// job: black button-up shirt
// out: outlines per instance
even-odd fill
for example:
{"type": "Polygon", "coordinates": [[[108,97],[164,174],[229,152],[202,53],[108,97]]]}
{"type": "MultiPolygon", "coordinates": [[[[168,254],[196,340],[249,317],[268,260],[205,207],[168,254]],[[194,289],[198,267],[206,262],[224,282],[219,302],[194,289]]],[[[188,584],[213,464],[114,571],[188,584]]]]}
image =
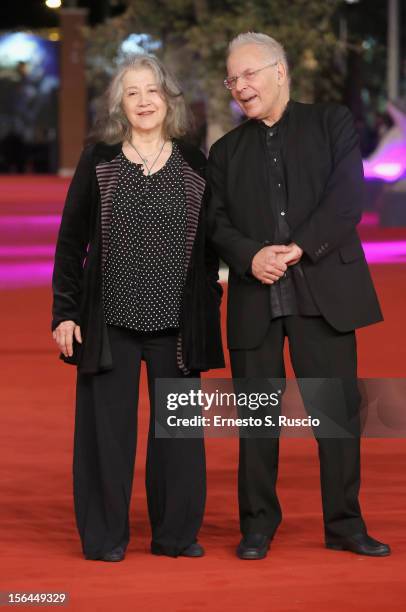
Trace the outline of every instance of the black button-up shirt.
{"type": "MultiPolygon", "coordinates": [[[[270,195],[270,204],[275,224],[274,236],[269,239],[269,244],[289,244],[291,240],[291,232],[288,222],[288,201],[285,166],[282,151],[283,145],[286,141],[287,127],[289,119],[289,102],[284,113],[279,121],[270,127],[261,121],[257,122],[261,131],[265,153],[267,157],[268,167],[268,191],[270,195]]],[[[283,277],[269,287],[270,294],[271,318],[292,315],[317,315],[321,314],[313,299],[304,274],[301,262],[289,267],[283,277]]]]}

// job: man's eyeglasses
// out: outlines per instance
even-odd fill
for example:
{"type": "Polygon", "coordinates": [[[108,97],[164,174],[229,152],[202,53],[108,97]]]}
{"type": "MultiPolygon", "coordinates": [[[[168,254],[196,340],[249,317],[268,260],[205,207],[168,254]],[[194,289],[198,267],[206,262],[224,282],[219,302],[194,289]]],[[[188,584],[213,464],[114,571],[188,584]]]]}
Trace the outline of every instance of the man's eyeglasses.
{"type": "Polygon", "coordinates": [[[224,84],[227,89],[231,90],[235,88],[237,84],[238,78],[242,78],[248,83],[253,80],[257,73],[265,69],[265,68],[272,67],[278,64],[278,60],[274,62],[266,65],[256,70],[246,70],[240,75],[229,77],[224,80],[224,84]]]}

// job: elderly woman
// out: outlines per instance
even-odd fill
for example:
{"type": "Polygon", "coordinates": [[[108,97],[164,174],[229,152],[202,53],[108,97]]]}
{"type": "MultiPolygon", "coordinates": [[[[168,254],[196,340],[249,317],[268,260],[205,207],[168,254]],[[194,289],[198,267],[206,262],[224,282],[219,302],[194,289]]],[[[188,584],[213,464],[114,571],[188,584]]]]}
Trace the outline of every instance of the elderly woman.
{"type": "Polygon", "coordinates": [[[76,519],[85,558],[115,561],[123,560],[129,540],[129,510],[132,486],[137,432],[137,409],[141,360],[146,361],[150,402],[150,424],[146,468],[147,501],[152,531],[151,553],[172,556],[200,557],[205,552],[196,539],[203,517],[205,497],[205,460],[203,439],[164,439],[154,437],[154,387],[157,378],[179,378],[224,365],[219,324],[220,286],[218,282],[218,262],[205,239],[205,212],[203,202],[205,157],[201,152],[183,141],[187,126],[185,101],[179,87],[163,65],[154,56],[134,56],[121,65],[107,92],[107,109],[98,142],[84,148],[67,195],[56,249],[53,279],[53,336],[61,351],[61,358],[78,366],[73,470],[76,519]]]}

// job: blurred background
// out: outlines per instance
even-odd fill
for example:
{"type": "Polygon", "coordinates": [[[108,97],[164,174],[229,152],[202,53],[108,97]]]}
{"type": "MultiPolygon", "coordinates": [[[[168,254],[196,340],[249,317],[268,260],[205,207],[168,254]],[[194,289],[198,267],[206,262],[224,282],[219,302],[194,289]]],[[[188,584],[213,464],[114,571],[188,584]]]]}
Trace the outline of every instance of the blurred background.
{"type": "Polygon", "coordinates": [[[179,80],[194,117],[194,129],[189,138],[207,153],[212,143],[244,118],[223,84],[227,43],[237,33],[245,31],[263,31],[278,39],[286,48],[292,76],[292,98],[304,102],[333,101],[345,104],[351,109],[359,135],[366,179],[365,222],[383,227],[406,226],[406,2],[401,0],[213,0],[18,0],[0,4],[0,175],[51,175],[70,178],[96,116],[100,99],[116,66],[127,53],[144,52],[157,54],[173,71],[179,80]]]}
{"type": "Polygon", "coordinates": [[[106,86],[117,62],[127,53],[150,52],[157,54],[172,68],[180,81],[195,117],[195,131],[191,138],[204,149],[241,119],[238,109],[231,104],[229,93],[221,86],[225,71],[224,58],[227,43],[236,33],[249,30],[266,32],[282,42],[286,48],[292,72],[292,97],[300,101],[336,101],[348,105],[354,115],[364,156],[367,176],[391,182],[404,175],[406,151],[404,125],[406,102],[406,6],[403,0],[182,0],[167,2],[160,0],[14,0],[0,5],[0,173],[54,173],[70,175],[96,111],[98,98],[106,86]],[[376,158],[372,156],[392,128],[393,137],[399,146],[376,158]]]}
{"type": "Polygon", "coordinates": [[[403,239],[406,220],[406,0],[227,0],[14,0],[0,3],[0,234],[3,246],[0,251],[0,287],[49,283],[56,235],[66,190],[82,149],[96,116],[100,99],[117,65],[127,53],[155,53],[171,68],[180,82],[194,117],[194,130],[189,138],[207,153],[212,142],[244,119],[224,85],[226,45],[235,34],[245,31],[262,31],[278,39],[286,48],[292,76],[292,98],[303,102],[333,101],[345,104],[351,109],[359,135],[366,179],[365,212],[360,229],[369,261],[406,261],[406,243],[403,239]],[[397,233],[379,234],[382,229],[398,229],[397,233]]]}

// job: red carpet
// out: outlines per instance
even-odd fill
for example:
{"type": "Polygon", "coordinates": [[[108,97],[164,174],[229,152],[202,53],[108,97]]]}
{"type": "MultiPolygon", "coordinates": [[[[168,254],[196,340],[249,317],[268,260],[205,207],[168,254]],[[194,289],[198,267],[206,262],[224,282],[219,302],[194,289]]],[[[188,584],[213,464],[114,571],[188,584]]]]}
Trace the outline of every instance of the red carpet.
{"type": "MultiPolygon", "coordinates": [[[[74,369],[59,362],[49,331],[50,289],[44,286],[1,290],[1,418],[2,479],[0,591],[69,592],[69,610],[86,611],[124,610],[186,612],[205,610],[216,612],[221,610],[271,612],[317,610],[322,612],[404,610],[406,605],[406,515],[406,452],[404,440],[363,440],[363,480],[361,501],[371,534],[392,544],[393,556],[376,560],[343,552],[327,551],[323,546],[321,512],[316,446],[314,440],[282,439],[279,490],[285,517],[267,559],[253,564],[235,559],[234,550],[239,538],[236,498],[236,440],[211,439],[207,441],[208,477],[208,499],[205,520],[200,539],[206,549],[206,558],[193,560],[159,558],[149,555],[149,532],[144,491],[145,436],[148,412],[145,384],[140,407],[141,425],[132,508],[132,536],[126,560],[118,565],[83,560],[73,517],[71,471],[74,389],[74,369]]],[[[406,333],[403,322],[406,293],[404,264],[373,265],[372,270],[385,315],[385,322],[359,332],[359,375],[363,377],[406,377],[406,333]]],[[[0,220],[11,215],[58,215],[65,183],[54,179],[17,184],[8,178],[0,203],[0,220]]],[[[17,224],[10,240],[1,243],[11,245],[44,244],[44,234],[17,224]]],[[[229,375],[229,370],[212,373],[219,377],[229,375]]],[[[382,231],[374,240],[386,240],[382,231]]]]}

